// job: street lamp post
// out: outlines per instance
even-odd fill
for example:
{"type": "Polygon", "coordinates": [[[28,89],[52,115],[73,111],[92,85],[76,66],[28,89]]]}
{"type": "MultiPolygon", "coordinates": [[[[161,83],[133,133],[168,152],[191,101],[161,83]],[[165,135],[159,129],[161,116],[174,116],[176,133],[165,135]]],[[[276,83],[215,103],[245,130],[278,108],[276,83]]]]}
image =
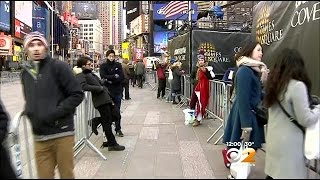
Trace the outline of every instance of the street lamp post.
{"type": "Polygon", "coordinates": [[[153,1],[149,1],[149,18],[148,22],[149,28],[148,27],[149,31],[148,50],[148,56],[152,56],[154,54],[153,50],[154,46],[153,33],[154,30],[153,29],[154,24],[153,21],[153,1]]]}
{"type": "MultiPolygon", "coordinates": [[[[70,31],[70,63],[72,68],[73,66],[74,62],[73,64],[74,58],[74,53],[72,45],[73,45],[72,38],[73,40],[73,35],[75,35],[75,33],[73,29],[73,23],[71,19],[70,31]]],[[[73,11],[71,14],[71,18],[74,16],[75,16],[75,14],[73,11]]]]}

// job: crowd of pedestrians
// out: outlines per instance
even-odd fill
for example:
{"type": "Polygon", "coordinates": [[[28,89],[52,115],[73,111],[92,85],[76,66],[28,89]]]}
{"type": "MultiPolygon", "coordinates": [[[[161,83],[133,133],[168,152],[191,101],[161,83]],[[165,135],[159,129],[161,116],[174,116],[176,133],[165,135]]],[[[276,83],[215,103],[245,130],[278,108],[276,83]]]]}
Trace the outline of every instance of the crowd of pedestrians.
{"type": "MultiPolygon", "coordinates": [[[[92,130],[96,135],[98,124],[102,125],[103,133],[106,138],[101,147],[108,147],[108,151],[123,151],[126,147],[118,144],[115,136],[123,137],[121,125],[121,100],[130,100],[130,85],[137,86],[142,89],[148,69],[141,58],[137,63],[124,59],[122,64],[115,61],[115,50],[108,50],[105,54],[107,59],[100,65],[99,78],[93,71],[91,58],[84,56],[79,58],[75,67],[71,69],[67,63],[53,59],[48,53],[48,42],[40,32],[33,32],[25,36],[24,43],[24,48],[30,60],[22,65],[23,70],[21,76],[25,105],[23,113],[30,119],[34,141],[35,162],[39,178],[55,178],[55,168],[57,167],[61,178],[74,178],[74,160],[73,156],[74,138],[74,113],[76,108],[83,100],[85,91],[91,92],[93,105],[99,112],[101,116],[92,119],[92,130]],[[112,130],[113,122],[115,126],[115,135],[112,130]]],[[[233,87],[233,99],[231,109],[226,122],[223,140],[228,149],[235,148],[240,148],[238,143],[252,142],[250,147],[256,151],[260,149],[263,143],[267,143],[265,166],[265,171],[268,179],[277,178],[306,178],[307,170],[303,153],[304,133],[287,117],[287,113],[295,118],[301,127],[307,128],[320,120],[320,106],[311,101],[311,83],[302,57],[296,49],[285,49],[275,53],[275,62],[270,70],[262,61],[263,51],[261,44],[250,40],[235,56],[236,67],[232,68],[233,76],[228,75],[224,76],[233,87]],[[263,125],[259,124],[257,117],[257,106],[262,103],[268,109],[269,115],[266,135],[263,125]],[[285,146],[287,151],[282,151],[285,146]]],[[[191,99],[188,107],[196,112],[193,127],[199,126],[205,117],[210,95],[210,80],[215,78],[214,67],[208,65],[203,53],[198,52],[196,63],[190,74],[191,82],[191,99]]],[[[183,68],[183,63],[172,58],[166,57],[152,64],[151,72],[155,73],[157,77],[158,87],[156,98],[177,104],[180,102],[183,88],[181,82],[182,76],[186,74],[183,68]],[[165,93],[168,84],[169,93],[165,93]]],[[[7,150],[3,144],[7,134],[8,117],[1,103],[0,105],[0,178],[17,178],[10,164],[7,150]]],[[[242,172],[231,162],[230,170],[231,178],[242,172]]],[[[243,177],[247,178],[250,171],[243,177]]]]}

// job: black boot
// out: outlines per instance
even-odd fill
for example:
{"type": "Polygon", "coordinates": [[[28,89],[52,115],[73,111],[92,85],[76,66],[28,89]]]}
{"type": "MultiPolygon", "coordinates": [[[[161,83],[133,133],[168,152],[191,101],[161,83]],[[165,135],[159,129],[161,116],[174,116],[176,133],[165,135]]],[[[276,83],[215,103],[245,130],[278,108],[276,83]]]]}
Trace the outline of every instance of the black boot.
{"type": "Polygon", "coordinates": [[[113,145],[107,141],[108,142],[103,142],[103,145],[102,143],[101,148],[107,147],[113,145]]]}
{"type": "Polygon", "coordinates": [[[108,151],[121,151],[125,150],[125,146],[123,146],[118,144],[114,144],[116,145],[109,145],[108,147],[108,151]]]}
{"type": "Polygon", "coordinates": [[[181,96],[178,96],[178,102],[181,102],[181,96]]]}
{"type": "Polygon", "coordinates": [[[100,117],[96,117],[92,119],[92,131],[95,135],[99,135],[98,134],[97,128],[98,126],[101,122],[100,117]]]}
{"type": "Polygon", "coordinates": [[[116,131],[116,135],[120,137],[123,137],[124,135],[121,130],[117,130],[119,131],[116,131]]]}

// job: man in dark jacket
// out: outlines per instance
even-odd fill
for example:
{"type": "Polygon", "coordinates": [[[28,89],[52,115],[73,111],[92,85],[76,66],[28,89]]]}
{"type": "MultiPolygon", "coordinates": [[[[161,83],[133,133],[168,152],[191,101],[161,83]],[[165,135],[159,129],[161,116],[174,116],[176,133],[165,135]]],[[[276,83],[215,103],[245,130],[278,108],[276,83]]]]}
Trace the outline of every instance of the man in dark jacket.
{"type": "Polygon", "coordinates": [[[126,100],[130,100],[131,99],[129,93],[129,84],[130,72],[128,64],[128,62],[129,64],[128,59],[123,59],[122,66],[122,67],[124,74],[124,79],[122,85],[123,85],[123,89],[121,90],[124,90],[125,94],[125,98],[126,100]]]}
{"type": "MultiPolygon", "coordinates": [[[[108,89],[101,84],[100,80],[92,71],[91,62],[92,60],[88,57],[80,57],[77,62],[77,67],[82,69],[76,75],[76,76],[80,83],[84,91],[90,91],[92,94],[92,101],[95,108],[99,111],[101,118],[99,118],[108,141],[108,142],[103,143],[103,146],[108,146],[108,151],[121,151],[125,149],[125,147],[118,144],[112,132],[112,106],[114,106],[113,102],[110,96],[108,89]]],[[[98,123],[92,123],[95,124],[100,124],[98,123]]],[[[117,108],[119,107],[114,107],[117,108]]]]}
{"type": "Polygon", "coordinates": [[[143,79],[145,75],[145,64],[144,66],[143,61],[141,58],[138,63],[135,66],[137,78],[138,83],[138,87],[143,88],[143,79]]]}
{"type": "Polygon", "coordinates": [[[48,43],[44,36],[38,32],[32,32],[25,37],[24,44],[25,51],[30,59],[23,67],[21,78],[25,100],[25,108],[24,112],[30,120],[34,137],[34,145],[36,165],[39,179],[54,178],[55,166],[59,167],[60,178],[69,179],[74,178],[73,168],[74,168],[73,158],[74,134],[74,113],[76,108],[82,101],[84,96],[80,84],[75,77],[69,65],[62,61],[52,59],[48,54],[48,43]]]}
{"type": "Polygon", "coordinates": [[[9,119],[7,113],[6,113],[3,105],[2,104],[1,99],[0,101],[0,179],[16,179],[16,175],[12,167],[8,151],[4,145],[4,141],[8,133],[8,123],[9,119]]]}
{"type": "MultiPolygon", "coordinates": [[[[111,94],[112,99],[117,107],[121,110],[122,90],[122,84],[124,77],[124,76],[121,63],[115,62],[115,54],[114,50],[107,50],[106,55],[107,59],[105,63],[101,64],[99,72],[100,72],[100,77],[105,80],[104,81],[104,85],[107,87],[111,94]]],[[[121,120],[117,121],[115,121],[115,130],[117,135],[123,138],[123,134],[121,130],[121,120]]]]}

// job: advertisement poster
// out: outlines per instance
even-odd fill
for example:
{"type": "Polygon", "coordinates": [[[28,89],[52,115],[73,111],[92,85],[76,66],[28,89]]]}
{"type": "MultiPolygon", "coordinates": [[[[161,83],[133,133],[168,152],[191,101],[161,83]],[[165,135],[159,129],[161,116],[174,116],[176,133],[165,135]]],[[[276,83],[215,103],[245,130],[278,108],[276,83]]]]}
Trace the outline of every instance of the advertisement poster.
{"type": "Polygon", "coordinates": [[[83,20],[87,19],[88,20],[92,20],[97,19],[97,8],[95,4],[85,3],[77,3],[76,5],[75,3],[75,8],[76,18],[77,16],[79,20],[83,20]]]}
{"type": "Polygon", "coordinates": [[[4,35],[3,31],[0,35],[0,55],[12,55],[12,41],[13,41],[11,36],[4,35]]]}
{"type": "Polygon", "coordinates": [[[6,31],[10,31],[10,1],[0,1],[0,30],[6,31]]]}
{"type": "Polygon", "coordinates": [[[32,31],[31,27],[30,27],[26,25],[22,22],[16,19],[14,20],[15,24],[15,37],[22,39],[24,39],[25,36],[31,32],[32,32],[32,31]]]}
{"type": "Polygon", "coordinates": [[[200,49],[204,51],[205,60],[213,67],[216,75],[223,75],[227,69],[235,66],[234,56],[241,48],[250,38],[251,34],[247,33],[235,32],[222,32],[214,31],[194,30],[192,36],[192,66],[195,66],[197,62],[197,56],[199,53],[200,49]]]}
{"type": "Polygon", "coordinates": [[[320,46],[319,38],[320,26],[320,1],[269,1],[261,1],[255,6],[254,11],[252,35],[256,40],[262,44],[263,52],[263,60],[270,68],[275,60],[275,54],[285,48],[292,48],[297,50],[300,52],[304,59],[307,71],[312,82],[312,88],[311,93],[320,96],[320,56],[319,52],[320,46]]]}
{"type": "Polygon", "coordinates": [[[163,50],[163,49],[167,49],[168,45],[168,39],[174,35],[175,34],[169,31],[155,31],[154,34],[154,53],[164,53],[163,50]]]}
{"type": "Polygon", "coordinates": [[[33,18],[32,16],[33,21],[33,25],[32,27],[33,31],[37,31],[41,33],[47,37],[47,33],[46,26],[47,21],[45,17],[47,16],[47,10],[44,8],[40,6],[37,6],[34,2],[33,7],[33,18]]]}
{"type": "Polygon", "coordinates": [[[134,51],[134,61],[136,61],[136,62],[140,60],[141,58],[141,61],[144,57],[143,56],[143,49],[139,48],[135,48],[134,51]]]}
{"type": "Polygon", "coordinates": [[[189,45],[190,33],[185,33],[187,34],[184,34],[169,40],[168,43],[168,47],[169,53],[171,58],[175,58],[177,62],[178,61],[182,62],[182,68],[186,71],[184,72],[189,73],[190,71],[190,50],[189,45]]]}
{"type": "MultiPolygon", "coordinates": [[[[166,18],[166,14],[165,14],[164,10],[167,4],[154,4],[154,8],[153,19],[156,20],[188,20],[188,10],[182,12],[172,16],[166,18]]],[[[195,4],[191,4],[192,20],[197,20],[198,10],[198,6],[195,4]]]]}
{"type": "Polygon", "coordinates": [[[128,59],[129,61],[129,47],[130,43],[128,42],[123,42],[122,45],[122,58],[124,59],[128,59]]]}

